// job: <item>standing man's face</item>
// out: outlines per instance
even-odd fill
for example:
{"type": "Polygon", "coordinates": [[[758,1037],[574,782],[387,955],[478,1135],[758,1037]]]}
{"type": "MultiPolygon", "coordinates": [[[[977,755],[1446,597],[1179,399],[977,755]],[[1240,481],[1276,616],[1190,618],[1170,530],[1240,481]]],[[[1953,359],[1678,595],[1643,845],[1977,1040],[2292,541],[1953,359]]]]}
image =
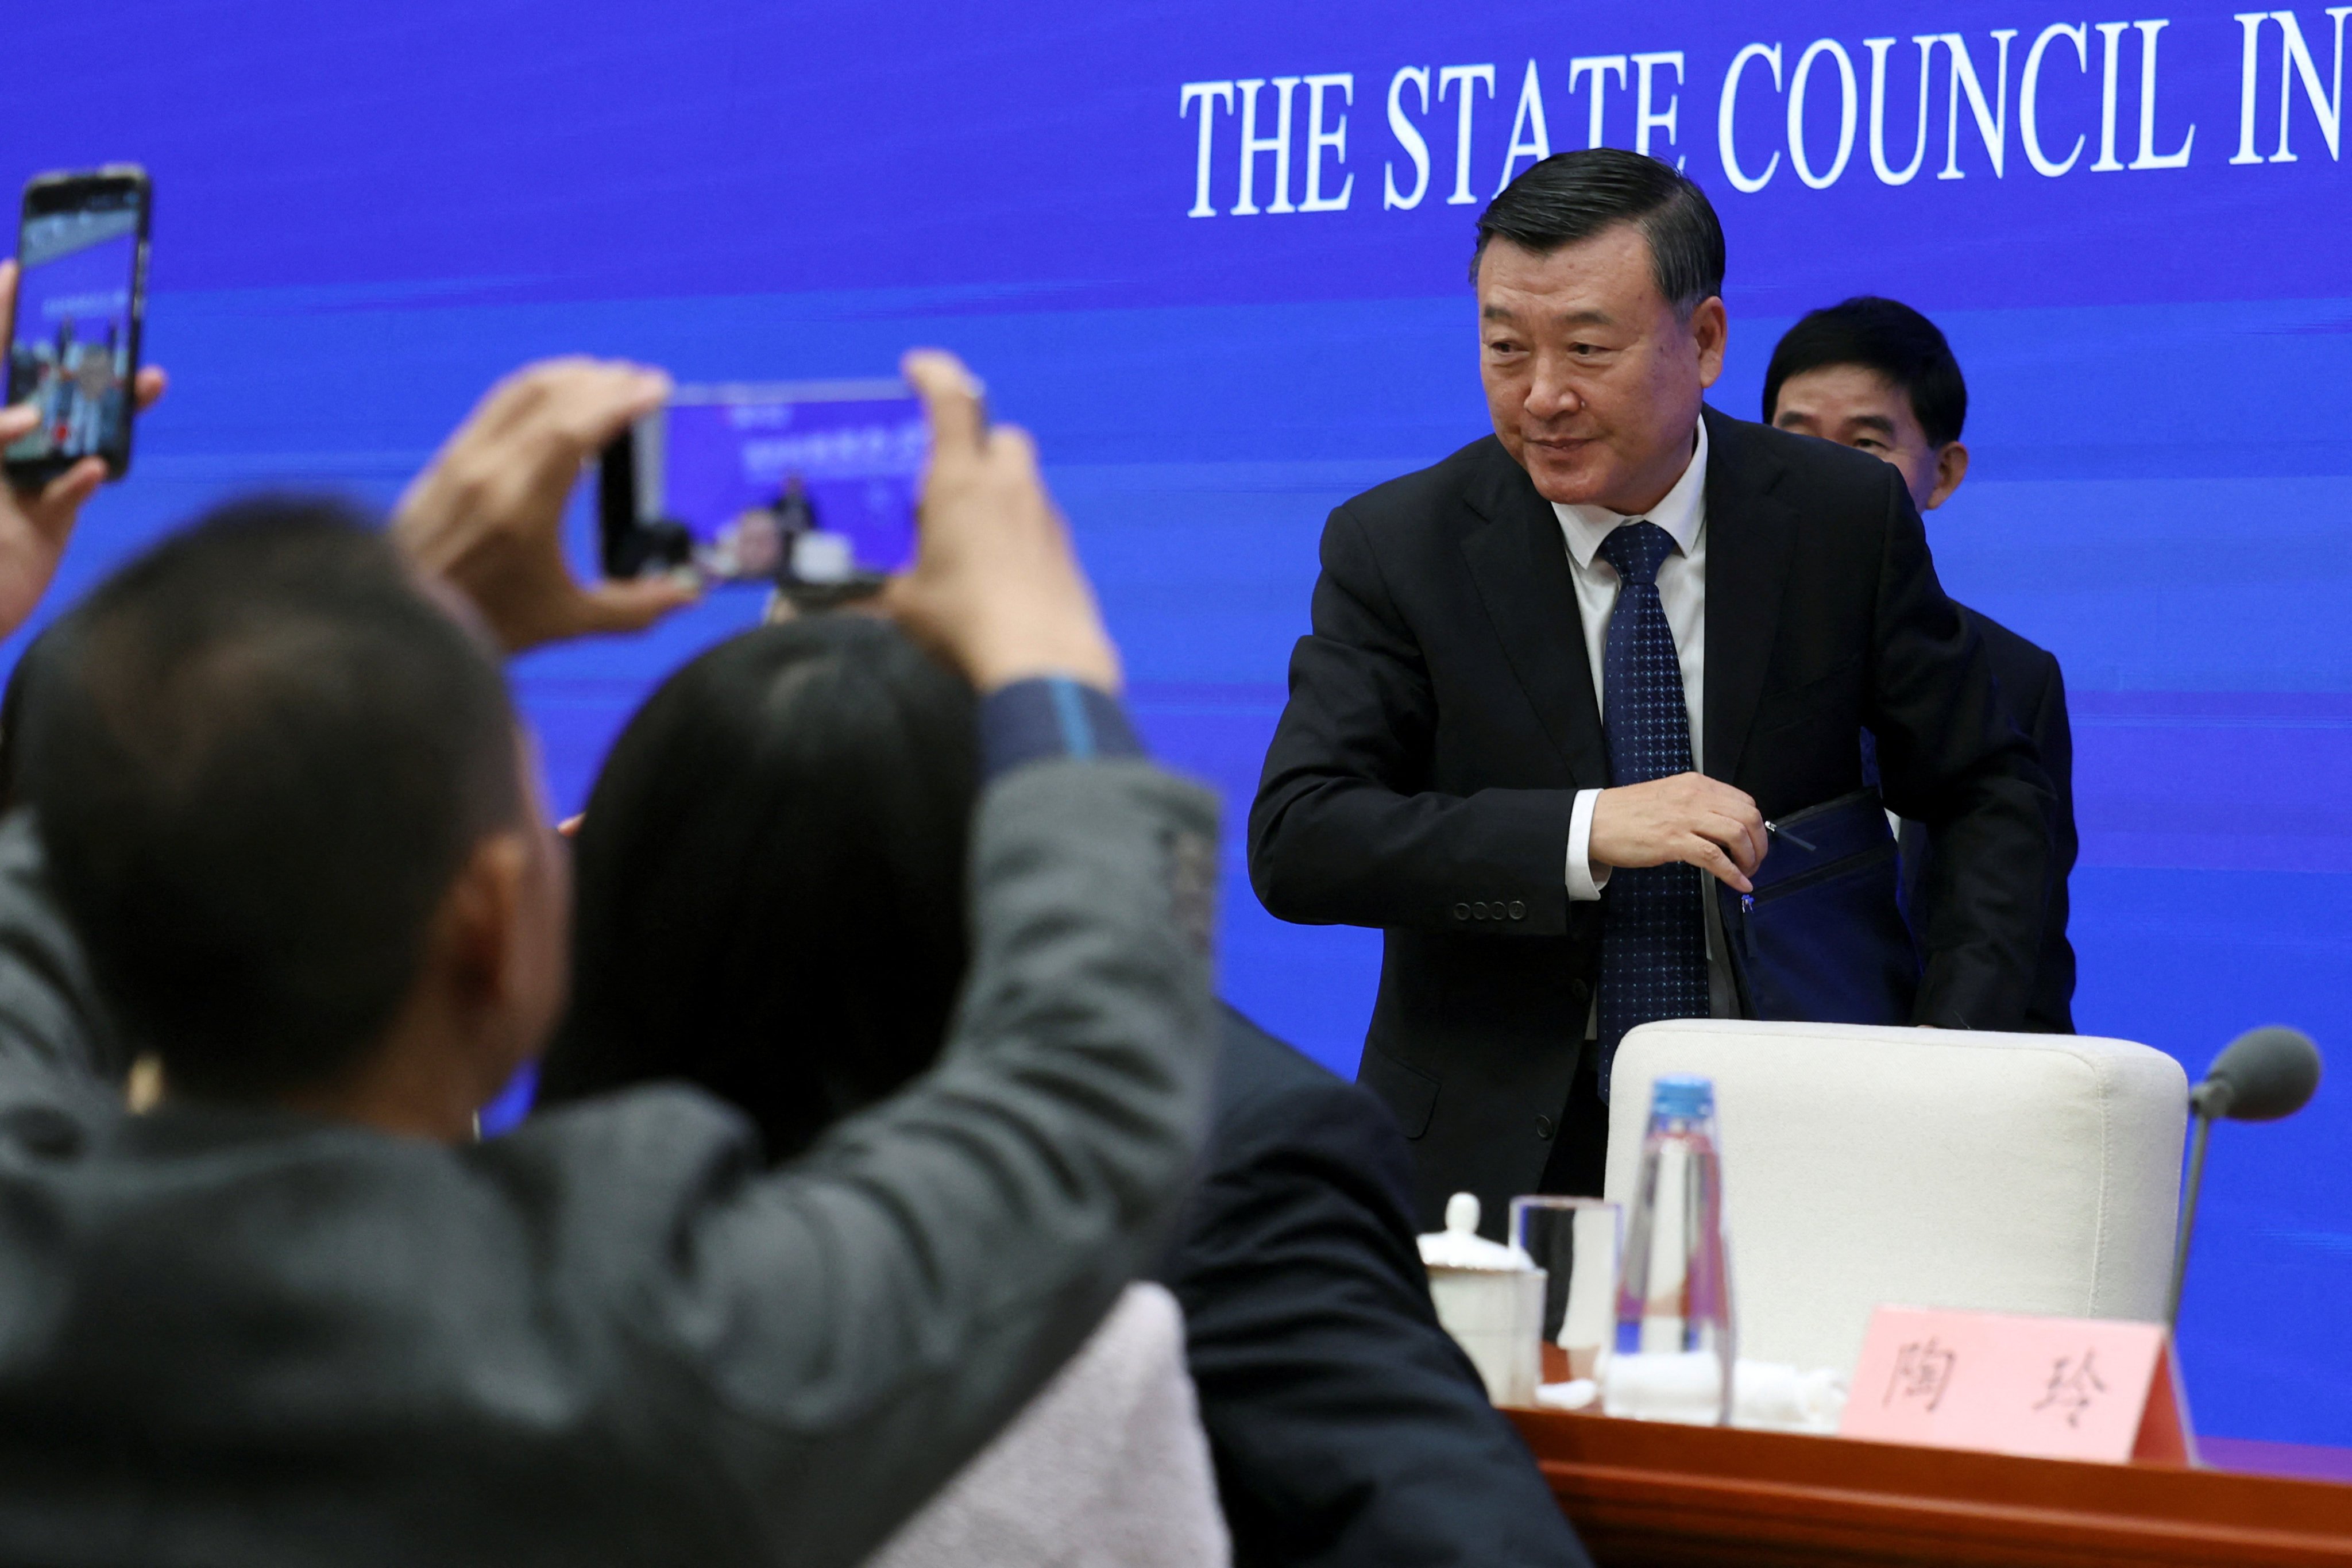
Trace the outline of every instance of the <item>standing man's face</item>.
{"type": "Polygon", "coordinates": [[[1482,378],[1496,435],[1546,500],[1565,504],[1596,504],[1627,515],[1644,513],[1663,499],[1689,464],[1704,392],[1720,374],[1727,325],[1722,301],[1709,297],[1682,321],[1656,289],[1647,239],[1637,226],[1626,223],[1541,256],[1499,236],[1488,241],[1478,272],[1482,378]]]}
{"type": "Polygon", "coordinates": [[[1779,429],[1821,437],[1877,456],[1898,468],[1916,506],[1923,512],[1937,508],[1960,485],[1968,468],[1969,450],[1958,440],[1937,446],[1923,431],[1906,392],[1881,372],[1859,364],[1824,366],[1790,377],[1780,390],[1771,422],[1779,429]]]}

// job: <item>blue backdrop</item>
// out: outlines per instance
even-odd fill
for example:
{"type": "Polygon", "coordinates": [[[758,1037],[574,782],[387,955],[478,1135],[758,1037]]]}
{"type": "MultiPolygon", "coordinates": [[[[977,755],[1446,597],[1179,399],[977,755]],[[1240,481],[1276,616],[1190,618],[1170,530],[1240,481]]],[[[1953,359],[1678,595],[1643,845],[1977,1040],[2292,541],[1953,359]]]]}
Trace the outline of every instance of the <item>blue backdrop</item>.
{"type": "MultiPolygon", "coordinates": [[[[2171,1050],[2195,1075],[2235,1031],[2275,1019],[2352,1041],[2352,276],[2338,16],[2178,8],[2168,19],[2097,20],[1960,0],[1900,7],[1801,0],[1576,8],[1496,0],[1474,17],[1382,0],[1328,7],[1037,3],[1013,14],[898,0],[828,5],[413,0],[399,7],[94,2],[12,14],[9,57],[81,66],[14,70],[0,101],[0,174],[138,158],[158,184],[149,347],[177,386],[141,431],[135,476],[92,505],[62,575],[60,599],[224,490],[261,482],[335,486],[385,503],[491,378],[530,356],[582,350],[650,359],[686,379],[853,377],[887,372],[909,343],[945,343],[983,370],[999,413],[1035,429],[1127,656],[1137,709],[1161,754],[1220,784],[1231,804],[1223,962],[1233,998],[1339,1069],[1353,1068],[1378,963],[1372,933],[1280,926],[1248,892],[1237,838],[1333,503],[1483,433],[1465,266],[1476,206],[1533,156],[1599,140],[1676,158],[1716,198],[1730,238],[1732,355],[1716,403],[1751,418],[1769,344],[1801,310],[1865,289],[1908,299],[1946,326],[1972,384],[1972,477],[1929,528],[1949,588],[2061,654],[2072,690],[2084,851],[2074,887],[2080,1026],[2171,1050]]],[[[2352,1444],[2352,1098],[2334,1084],[2294,1122],[2220,1131],[2182,1336],[2197,1418],[2213,1433],[2352,1444]]],[[[559,803],[579,802],[615,728],[661,671],[757,616],[757,595],[730,589],[646,637],[544,652],[517,668],[559,803]]]]}

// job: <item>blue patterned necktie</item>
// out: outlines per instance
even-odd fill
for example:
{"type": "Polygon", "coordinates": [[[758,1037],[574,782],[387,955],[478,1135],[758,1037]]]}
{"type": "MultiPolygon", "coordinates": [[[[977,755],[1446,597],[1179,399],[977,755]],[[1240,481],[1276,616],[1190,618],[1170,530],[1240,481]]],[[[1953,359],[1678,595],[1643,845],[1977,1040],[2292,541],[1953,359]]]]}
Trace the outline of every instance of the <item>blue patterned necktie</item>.
{"type": "MultiPolygon", "coordinates": [[[[1643,520],[1622,523],[1601,541],[1599,552],[1615,568],[1622,583],[1607,634],[1604,660],[1604,731],[1612,785],[1622,787],[1693,770],[1687,708],[1677,651],[1654,579],[1659,566],[1677,547],[1670,534],[1654,523],[1643,520]]],[[[1652,868],[1615,868],[1604,890],[1601,978],[1598,1006],[1600,1096],[1606,1101],[1615,1050],[1627,1030],[1651,1020],[1709,1016],[1710,1005],[1703,906],[1705,873],[1687,864],[1673,863],[1652,868]]]]}

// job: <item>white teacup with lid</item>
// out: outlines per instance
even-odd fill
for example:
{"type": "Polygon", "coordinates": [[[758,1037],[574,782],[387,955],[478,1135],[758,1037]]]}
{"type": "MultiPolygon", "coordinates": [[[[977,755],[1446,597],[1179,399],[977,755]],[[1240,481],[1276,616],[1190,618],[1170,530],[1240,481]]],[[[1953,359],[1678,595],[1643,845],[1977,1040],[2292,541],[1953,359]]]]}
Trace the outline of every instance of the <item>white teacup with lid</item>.
{"type": "Polygon", "coordinates": [[[1420,1236],[1418,1243],[1439,1321],[1462,1347],[1480,1374],[1491,1400],[1497,1405],[1532,1405],[1540,1373],[1540,1345],[1547,1275],[1521,1250],[1479,1237],[1480,1202],[1475,1194],[1455,1193],[1446,1204],[1444,1230],[1420,1236]]]}

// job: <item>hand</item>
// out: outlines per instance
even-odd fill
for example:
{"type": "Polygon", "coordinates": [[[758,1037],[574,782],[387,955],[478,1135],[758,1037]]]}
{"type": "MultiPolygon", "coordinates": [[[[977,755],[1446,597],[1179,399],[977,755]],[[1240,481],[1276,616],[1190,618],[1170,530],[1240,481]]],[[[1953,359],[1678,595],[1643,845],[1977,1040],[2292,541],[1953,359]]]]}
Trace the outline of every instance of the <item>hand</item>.
{"type": "Polygon", "coordinates": [[[412,563],[427,574],[446,581],[473,603],[509,653],[593,633],[637,631],[697,597],[693,589],[667,577],[581,586],[564,561],[561,537],[562,514],[583,467],[634,421],[659,407],[671,388],[666,374],[635,365],[572,357],[529,365],[496,384],[407,489],[394,512],[392,537],[412,563]]]}
{"type": "Polygon", "coordinates": [[[1061,519],[1038,476],[1034,445],[1022,430],[986,425],[978,384],[959,361],[945,353],[920,350],[905,356],[902,372],[927,405],[932,447],[919,506],[919,535],[915,566],[887,587],[882,605],[909,634],[954,662],[982,693],[1034,676],[1057,673],[1116,694],[1120,681],[1119,663],[1061,519]]]}
{"type": "MultiPolygon", "coordinates": [[[[0,637],[14,632],[34,613],[51,581],[82,509],[107,477],[105,461],[93,456],[82,459],[36,492],[22,492],[0,484],[0,637]]],[[[38,411],[27,405],[0,408],[0,447],[13,443],[39,426],[38,411]]],[[[168,379],[161,368],[150,366],[137,372],[132,389],[134,407],[143,412],[164,394],[168,379]]],[[[0,323],[13,320],[19,268],[12,261],[0,263],[0,323]]]]}
{"type": "Polygon", "coordinates": [[[1680,861],[1695,865],[1742,893],[1753,891],[1749,878],[1764,859],[1769,847],[1762,817],[1753,800],[1746,793],[1692,771],[1638,784],[1602,790],[1594,801],[1589,843],[1589,858],[1595,867],[1643,868],[1680,861]]]}

